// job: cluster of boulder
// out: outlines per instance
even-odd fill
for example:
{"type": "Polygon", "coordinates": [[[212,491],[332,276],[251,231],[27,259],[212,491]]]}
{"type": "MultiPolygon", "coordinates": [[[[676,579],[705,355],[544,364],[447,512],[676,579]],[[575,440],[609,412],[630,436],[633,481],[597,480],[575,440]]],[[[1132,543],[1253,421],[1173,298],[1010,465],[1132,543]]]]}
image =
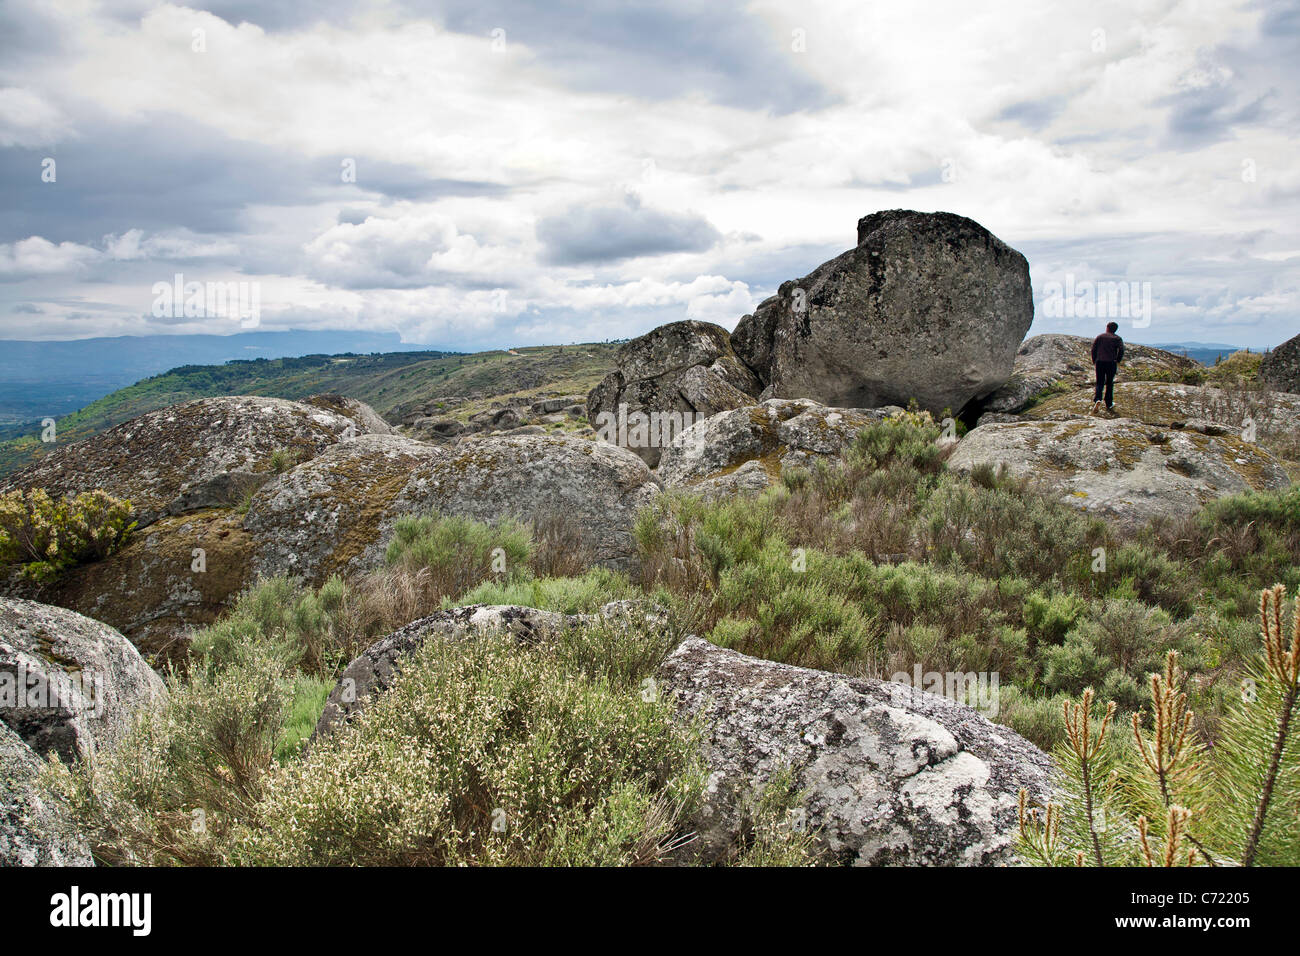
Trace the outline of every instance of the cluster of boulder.
{"type": "MultiPolygon", "coordinates": [[[[216,618],[257,576],[292,572],[313,583],[379,566],[399,518],[425,513],[565,524],[584,563],[635,571],[635,516],[666,489],[684,489],[708,497],[756,493],[779,481],[783,470],[838,457],[862,428],[914,406],[973,425],[949,458],[956,471],[1000,465],[1033,475],[1073,506],[1128,524],[1193,510],[1219,495],[1287,486],[1289,472],[1257,439],[1298,426],[1297,339],[1269,354],[1260,376],[1276,390],[1239,394],[1191,384],[1194,362],[1158,349],[1130,345],[1116,399],[1121,418],[1091,416],[1091,365],[1086,338],[1049,334],[1023,341],[1033,316],[1025,258],[968,218],[894,210],[862,218],[856,247],[780,288],[731,332],[703,321],[671,322],[623,345],[609,374],[586,396],[518,397],[468,416],[454,399],[432,401],[401,417],[401,431],[359,402],[333,395],[294,401],[253,397],[201,399],[151,413],[52,453],[0,483],[0,490],[41,487],[56,495],[98,488],[131,501],[137,530],[122,551],[42,584],[11,574],[0,598],[0,677],[17,668],[102,674],[110,687],[93,725],[68,712],[0,709],[0,752],[8,787],[0,795],[0,862],[86,862],[86,848],[57,826],[57,811],[30,783],[44,752],[69,760],[165,691],[147,661],[183,657],[188,632],[216,618]]],[[[1033,746],[964,707],[919,692],[901,702],[889,685],[751,659],[690,637],[669,656],[658,677],[685,714],[704,719],[714,776],[700,837],[710,854],[724,855],[737,838],[742,796],[789,766],[808,795],[809,823],[837,859],[860,863],[991,863],[1008,859],[1017,790],[1045,791],[1049,763],[1033,746]]],[[[470,607],[415,622],[373,646],[347,669],[351,688],[375,694],[430,635],[451,640],[480,627],[506,628],[529,639],[577,621],[526,608],[470,607]]],[[[335,693],[317,731],[324,734],[362,705],[335,693]]]]}
{"type": "MultiPolygon", "coordinates": [[[[584,397],[579,395],[544,397],[512,397],[502,402],[492,402],[488,408],[461,418],[447,413],[453,409],[471,403],[471,399],[461,397],[439,398],[402,417],[401,423],[408,433],[423,440],[443,444],[456,443],[469,437],[482,434],[543,434],[558,427],[579,424],[586,419],[587,409],[584,397]]],[[[577,429],[580,434],[591,434],[585,426],[577,429]]]]}

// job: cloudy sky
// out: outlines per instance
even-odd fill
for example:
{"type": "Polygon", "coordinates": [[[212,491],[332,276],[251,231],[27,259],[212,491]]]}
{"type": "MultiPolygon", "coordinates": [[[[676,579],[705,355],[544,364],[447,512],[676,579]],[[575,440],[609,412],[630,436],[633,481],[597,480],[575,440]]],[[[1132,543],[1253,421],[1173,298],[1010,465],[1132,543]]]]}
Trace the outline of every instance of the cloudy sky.
{"type": "MultiPolygon", "coordinates": [[[[351,328],[400,331],[407,341],[463,349],[622,338],[686,316],[731,326],[781,283],[852,246],[857,218],[884,207],[950,211],[974,218],[1028,257],[1037,294],[1052,281],[1150,281],[1155,314],[1134,340],[1274,345],[1300,330],[1300,3],[1209,0],[864,3],[860,0],[442,2],[218,0],[201,9],[137,0],[0,0],[0,337],[44,339],[158,332],[239,332],[237,318],[153,316],[155,282],[256,282],[262,329],[351,328]]],[[[1040,312],[1033,330],[1094,333],[1094,321],[1050,317],[1040,312]]]]}

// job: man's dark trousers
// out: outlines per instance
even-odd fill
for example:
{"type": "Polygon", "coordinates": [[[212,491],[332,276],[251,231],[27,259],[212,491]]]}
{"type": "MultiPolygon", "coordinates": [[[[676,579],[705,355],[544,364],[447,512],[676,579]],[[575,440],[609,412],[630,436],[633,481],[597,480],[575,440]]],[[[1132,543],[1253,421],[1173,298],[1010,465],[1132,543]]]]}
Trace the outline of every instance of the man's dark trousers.
{"type": "Polygon", "coordinates": [[[1095,364],[1096,372],[1096,385],[1094,401],[1102,401],[1104,392],[1104,400],[1107,410],[1113,406],[1113,389],[1119,363],[1112,361],[1100,361],[1095,364]]]}

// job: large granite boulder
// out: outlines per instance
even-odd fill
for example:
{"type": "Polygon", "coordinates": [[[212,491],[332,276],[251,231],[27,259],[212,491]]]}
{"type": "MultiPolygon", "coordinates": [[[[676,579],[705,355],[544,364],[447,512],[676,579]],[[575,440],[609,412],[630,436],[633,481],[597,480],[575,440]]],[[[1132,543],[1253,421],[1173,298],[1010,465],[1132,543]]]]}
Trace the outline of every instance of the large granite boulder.
{"type": "Polygon", "coordinates": [[[724,410],[751,403],[762,388],[752,371],[736,357],[725,329],[709,323],[691,320],[666,324],[621,346],[616,356],[616,367],[587,397],[588,418],[601,436],[632,451],[654,468],[663,448],[684,425],[724,410]],[[626,422],[639,414],[653,417],[649,430],[638,438],[634,419],[630,428],[626,422]]]}
{"type": "Polygon", "coordinates": [[[59,447],[4,480],[0,490],[43,488],[53,496],[98,489],[131,501],[135,520],[141,529],[165,515],[212,505],[225,475],[243,494],[257,483],[249,475],[269,476],[275,469],[312,458],[327,446],[365,433],[373,424],[352,400],[342,400],[349,414],[336,409],[266,397],[237,396],[198,399],[148,413],[90,438],[59,447]]]}
{"type": "Polygon", "coordinates": [[[43,762],[22,739],[5,724],[0,723],[0,866],[92,866],[93,862],[87,840],[70,824],[63,806],[36,783],[43,762]]]}
{"type": "Polygon", "coordinates": [[[1032,322],[1033,308],[1028,266],[1025,258],[973,221],[953,214],[891,210],[871,214],[858,222],[858,246],[799,279],[782,283],[778,293],[741,320],[731,340],[737,354],[770,390],[764,396],[813,399],[829,406],[861,408],[908,404],[914,398],[925,411],[957,413],[972,400],[989,395],[1011,377],[1013,358],[1032,322]]]}
{"type": "Polygon", "coordinates": [[[1037,421],[980,425],[964,436],[947,462],[950,469],[965,473],[983,464],[997,469],[1004,465],[1014,474],[1029,474],[1060,495],[1063,502],[1129,527],[1137,527],[1160,515],[1175,516],[1192,513],[1214,499],[1251,490],[1262,491],[1288,487],[1290,478],[1277,460],[1259,445],[1232,434],[1208,434],[1202,431],[1151,426],[1129,419],[1079,419],[1064,421],[1037,421]]]}
{"type": "Polygon", "coordinates": [[[656,473],[666,488],[690,488],[706,497],[761,490],[778,481],[784,468],[809,465],[819,458],[837,458],[862,428],[884,419],[896,409],[855,409],[829,408],[810,400],[770,399],[764,402],[722,413],[697,423],[677,437],[664,453],[656,473]]]}
{"type": "MultiPolygon", "coordinates": [[[[1012,376],[980,405],[986,413],[1015,413],[1023,411],[1047,390],[1074,390],[1091,400],[1096,371],[1091,360],[1091,338],[1060,334],[1043,334],[1027,339],[1017,351],[1012,376]]],[[[1156,381],[1179,382],[1197,373],[1201,366],[1190,358],[1153,347],[1126,343],[1124,361],[1120,367],[1119,382],[1156,381]]]]}
{"type": "Polygon", "coordinates": [[[391,426],[370,406],[356,399],[335,393],[323,393],[303,399],[302,403],[338,414],[352,421],[355,426],[354,434],[345,437],[369,434],[397,434],[396,429],[391,426]]]}
{"type": "Polygon", "coordinates": [[[1259,378],[1272,389],[1293,393],[1300,393],[1300,335],[1296,335],[1267,353],[1262,359],[1259,371],[1259,378]]]}
{"type": "Polygon", "coordinates": [[[457,446],[415,467],[404,486],[387,507],[390,517],[379,529],[384,542],[396,519],[402,515],[431,513],[463,516],[490,523],[510,515],[530,523],[559,522],[571,529],[584,562],[629,571],[636,563],[636,548],[632,532],[637,513],[661,491],[658,483],[643,461],[628,450],[605,443],[560,434],[484,437],[457,446]]]}
{"type": "Polygon", "coordinates": [[[93,754],[100,747],[111,746],[129,726],[135,713],[158,702],[166,693],[163,682],[125,638],[111,627],[65,609],[13,598],[0,598],[0,720],[40,756],[52,752],[65,761],[93,754]]]}
{"type": "Polygon", "coordinates": [[[260,574],[292,573],[317,584],[332,573],[369,568],[379,563],[381,529],[402,515],[397,499],[416,470],[444,459],[448,453],[436,445],[396,435],[375,434],[336,444],[316,457],[267,483],[253,499],[242,527],[254,540],[253,569],[260,574]]]}
{"type": "Polygon", "coordinates": [[[1048,757],[1011,730],[991,723],[970,707],[902,685],[801,668],[753,658],[691,636],[671,653],[659,670],[662,691],[675,697],[682,715],[702,722],[711,774],[705,809],[698,822],[699,846],[707,859],[720,857],[739,841],[743,801],[787,768],[794,773],[795,788],[804,793],[805,824],[834,861],[863,865],[987,865],[1013,862],[1019,790],[1025,788],[1040,798],[1050,793],[1052,765],[1048,757]]]}

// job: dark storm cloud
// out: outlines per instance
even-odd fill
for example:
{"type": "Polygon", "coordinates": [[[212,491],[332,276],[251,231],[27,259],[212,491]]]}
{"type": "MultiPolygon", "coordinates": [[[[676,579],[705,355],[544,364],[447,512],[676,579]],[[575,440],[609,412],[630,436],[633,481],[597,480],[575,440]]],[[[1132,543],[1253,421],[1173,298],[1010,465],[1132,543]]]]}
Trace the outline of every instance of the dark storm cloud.
{"type": "Polygon", "coordinates": [[[56,243],[67,241],[90,244],[106,236],[137,228],[149,232],[182,228],[198,233],[237,233],[245,229],[244,212],[250,205],[297,205],[376,195],[399,200],[464,195],[498,195],[504,188],[495,184],[433,178],[398,164],[356,156],[357,184],[342,183],[340,158],[305,159],[268,146],[236,140],[213,128],[172,115],[156,115],[137,122],[78,124],[78,136],[47,149],[0,148],[0,242],[11,242],[37,234],[56,243]],[[47,155],[56,161],[57,180],[50,184],[41,180],[42,161],[47,155]]]}
{"type": "Polygon", "coordinates": [[[1206,61],[1220,70],[1215,82],[1170,96],[1161,102],[1172,107],[1166,132],[1169,144],[1175,148],[1193,149],[1237,136],[1236,127],[1252,124],[1279,125],[1295,122],[1300,101],[1300,3],[1270,0],[1252,5],[1263,12],[1256,35],[1246,47],[1226,44],[1213,48],[1206,61]]]}
{"type": "MultiPolygon", "coordinates": [[[[450,197],[500,197],[509,191],[503,184],[481,181],[434,178],[411,166],[375,159],[348,157],[355,160],[355,185],[363,191],[378,193],[392,200],[426,201],[450,197]]],[[[313,182],[328,183],[340,182],[342,158],[323,158],[310,163],[310,175],[313,182]]]]}
{"type": "Polygon", "coordinates": [[[1245,99],[1240,89],[1225,85],[1216,85],[1185,91],[1165,99],[1161,103],[1171,107],[1166,133],[1166,137],[1171,147],[1189,149],[1203,146],[1234,137],[1233,126],[1261,121],[1265,113],[1266,101],[1272,98],[1268,95],[1245,99]]]}
{"type": "Polygon", "coordinates": [[[815,57],[818,44],[834,44],[836,37],[808,36],[808,53],[791,52],[791,31],[800,25],[794,20],[775,42],[761,21],[745,12],[736,0],[708,3],[693,0],[671,0],[655,4],[629,4],[621,0],[556,0],[543,4],[530,0],[412,0],[404,5],[413,14],[431,15],[456,32],[488,37],[495,28],[506,30],[506,41],[522,43],[539,55],[542,64],[572,87],[603,92],[620,92],[649,99],[669,99],[690,94],[726,105],[784,113],[821,108],[834,101],[830,93],[802,71],[803,57],[815,57]]]}
{"type": "Polygon", "coordinates": [[[550,264],[568,265],[614,261],[642,256],[681,252],[700,252],[712,247],[722,236],[704,217],[693,214],[675,214],[643,207],[635,197],[629,196],[623,204],[603,206],[576,206],[562,214],[542,219],[537,223],[536,232],[544,247],[544,260],[550,264]]]}
{"type": "Polygon", "coordinates": [[[20,79],[24,66],[44,60],[65,50],[64,31],[60,29],[56,16],[51,12],[38,6],[7,2],[0,4],[0,72],[15,79],[20,79]]]}

